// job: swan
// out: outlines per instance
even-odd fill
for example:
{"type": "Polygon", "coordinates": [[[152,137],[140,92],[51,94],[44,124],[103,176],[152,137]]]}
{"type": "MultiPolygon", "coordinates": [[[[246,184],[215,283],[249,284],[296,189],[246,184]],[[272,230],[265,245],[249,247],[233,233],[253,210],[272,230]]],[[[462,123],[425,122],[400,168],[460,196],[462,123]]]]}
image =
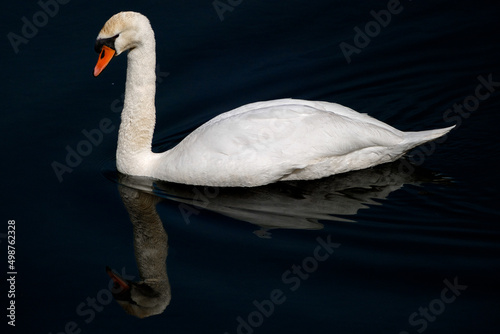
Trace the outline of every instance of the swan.
{"type": "Polygon", "coordinates": [[[161,180],[192,185],[253,187],[286,180],[309,180],[366,168],[397,160],[412,148],[442,136],[449,132],[454,126],[440,129],[415,132],[402,132],[389,125],[369,116],[335,103],[290,99],[282,99],[251,103],[221,114],[197,128],[172,149],[161,153],[153,153],[151,149],[156,113],[154,104],[156,76],[155,36],[149,21],[144,15],[134,12],[120,12],[109,19],[98,34],[95,44],[95,51],[100,55],[94,70],[94,77],[98,76],[113,58],[128,50],[128,60],[124,103],[119,131],[116,158],[117,170],[124,174],[149,177],[161,180]]]}

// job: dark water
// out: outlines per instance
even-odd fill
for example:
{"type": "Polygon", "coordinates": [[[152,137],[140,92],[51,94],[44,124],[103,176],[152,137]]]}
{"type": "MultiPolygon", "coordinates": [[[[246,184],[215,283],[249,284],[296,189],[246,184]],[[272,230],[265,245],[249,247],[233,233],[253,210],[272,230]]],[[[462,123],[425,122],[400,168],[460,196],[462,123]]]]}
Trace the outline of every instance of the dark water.
{"type": "Polygon", "coordinates": [[[45,16],[39,3],[12,2],[2,8],[2,117],[2,172],[3,176],[1,241],[5,283],[7,276],[7,221],[15,220],[16,236],[15,328],[7,325],[8,285],[3,288],[3,324],[12,332],[41,333],[499,333],[500,230],[497,188],[499,184],[497,124],[500,120],[499,8],[490,1],[401,1],[400,5],[385,1],[235,1],[219,16],[211,1],[146,1],[69,2],[55,6],[45,16]],[[459,124],[444,141],[416,149],[408,159],[370,170],[309,182],[284,183],[255,189],[219,189],[173,185],[119,176],[113,167],[121,100],[124,89],[126,56],[116,58],[97,80],[91,74],[97,58],[93,50],[94,39],[106,20],[120,10],[138,10],[150,18],[157,40],[158,85],[155,151],[170,147],[203,122],[224,111],[254,101],[289,97],[338,102],[373,116],[402,130],[421,130],[459,124]],[[171,303],[162,314],[140,320],[125,313],[111,297],[107,264],[130,279],[140,280],[133,244],[133,228],[117,187],[140,190],[164,200],[156,207],[168,237],[167,271],[171,292],[171,303]],[[85,133],[104,128],[89,147],[85,133]],[[83,152],[84,157],[66,157],[71,150],[83,152]],[[67,167],[58,177],[53,165],[67,167]],[[348,63],[340,45],[350,51],[348,63]],[[30,30],[26,22],[39,24],[30,30]],[[367,27],[369,36],[359,35],[367,27]]]}

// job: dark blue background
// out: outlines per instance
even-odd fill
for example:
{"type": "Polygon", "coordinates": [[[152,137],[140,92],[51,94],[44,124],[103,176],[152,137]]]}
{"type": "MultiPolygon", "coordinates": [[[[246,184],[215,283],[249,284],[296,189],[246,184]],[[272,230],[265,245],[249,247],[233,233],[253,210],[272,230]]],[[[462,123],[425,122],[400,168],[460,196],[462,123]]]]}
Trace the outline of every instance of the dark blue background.
{"type": "MultiPolygon", "coordinates": [[[[4,3],[1,16],[2,78],[2,205],[3,235],[7,220],[16,219],[16,332],[61,333],[68,322],[75,322],[82,333],[236,333],[236,318],[254,311],[253,301],[266,299],[274,288],[285,290],[287,299],[254,333],[416,333],[420,326],[410,326],[408,316],[440,296],[444,279],[457,280],[468,288],[425,328],[425,333],[497,333],[500,326],[499,276],[498,137],[500,102],[498,89],[466,117],[455,117],[462,123],[425,160],[423,165],[453,180],[446,184],[407,185],[348,218],[356,223],[325,221],[322,231],[273,230],[271,239],[259,239],[251,232],[259,228],[203,209],[186,224],[175,202],[165,201],[158,208],[169,237],[168,273],[172,287],[172,303],[162,315],[140,320],[125,314],[114,301],[105,305],[88,324],[75,310],[109,285],[104,269],[107,264],[137,277],[130,223],[114,183],[101,176],[113,163],[120,114],[115,111],[124,90],[126,55],[114,59],[98,80],[91,76],[97,57],[93,49],[94,39],[109,16],[123,10],[139,11],[149,17],[157,40],[157,62],[163,75],[157,90],[157,123],[154,140],[157,149],[177,141],[205,121],[222,112],[250,102],[288,97],[337,102],[371,115],[402,130],[422,130],[452,125],[443,118],[447,110],[475,93],[479,75],[500,82],[499,6],[490,1],[401,1],[402,9],[348,64],[339,46],[343,42],[354,44],[355,29],[374,19],[369,12],[387,9],[387,1],[242,1],[219,17],[211,1],[109,1],[91,2],[74,0],[62,5],[16,53],[8,38],[9,32],[22,36],[23,16],[31,23],[41,8],[37,1],[4,3]],[[342,246],[292,293],[281,279],[281,274],[313,253],[317,236],[328,237],[342,246]],[[103,118],[108,118],[114,127],[74,169],[59,180],[51,166],[56,161],[65,164],[68,146],[75,149],[85,138],[81,131],[96,129],[103,118]]],[[[1,238],[2,256],[6,261],[6,239],[1,238]]]]}

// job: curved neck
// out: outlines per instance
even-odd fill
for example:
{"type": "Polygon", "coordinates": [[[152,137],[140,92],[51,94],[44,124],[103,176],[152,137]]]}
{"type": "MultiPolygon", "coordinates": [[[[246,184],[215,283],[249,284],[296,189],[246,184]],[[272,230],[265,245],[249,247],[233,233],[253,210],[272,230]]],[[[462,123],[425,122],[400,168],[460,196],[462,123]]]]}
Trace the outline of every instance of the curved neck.
{"type": "Polygon", "coordinates": [[[128,54],[128,62],[124,106],[121,117],[121,121],[118,138],[117,157],[117,167],[119,171],[126,174],[139,175],[145,175],[144,164],[145,156],[152,154],[151,147],[155,123],[155,90],[156,76],[155,72],[156,64],[155,45],[154,32],[151,30],[143,36],[141,45],[130,50],[128,54]]]}

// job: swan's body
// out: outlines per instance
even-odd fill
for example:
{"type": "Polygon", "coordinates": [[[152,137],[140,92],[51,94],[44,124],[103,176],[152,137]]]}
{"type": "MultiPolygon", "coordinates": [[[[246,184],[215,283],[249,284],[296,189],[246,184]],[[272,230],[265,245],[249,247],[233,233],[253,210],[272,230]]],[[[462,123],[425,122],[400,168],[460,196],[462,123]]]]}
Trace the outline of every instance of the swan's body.
{"type": "Polygon", "coordinates": [[[117,169],[124,174],[150,177],[178,183],[213,186],[257,186],[284,180],[316,179],[339,173],[366,168],[398,159],[410,149],[446,134],[452,127],[442,129],[416,132],[403,132],[371,117],[335,103],[286,99],[252,103],[222,114],[202,125],[171,150],[161,153],[152,153],[151,145],[155,121],[155,43],[154,34],[147,18],[138,13],[123,12],[113,16],[104,26],[97,38],[96,50],[102,54],[93,74],[97,76],[110,60],[103,56],[111,57],[115,50],[117,55],[129,49],[125,98],[118,140],[117,157],[117,169]]]}

